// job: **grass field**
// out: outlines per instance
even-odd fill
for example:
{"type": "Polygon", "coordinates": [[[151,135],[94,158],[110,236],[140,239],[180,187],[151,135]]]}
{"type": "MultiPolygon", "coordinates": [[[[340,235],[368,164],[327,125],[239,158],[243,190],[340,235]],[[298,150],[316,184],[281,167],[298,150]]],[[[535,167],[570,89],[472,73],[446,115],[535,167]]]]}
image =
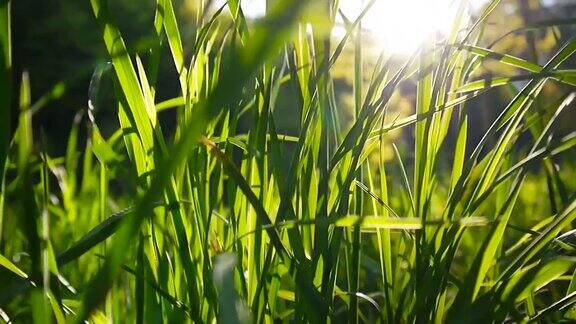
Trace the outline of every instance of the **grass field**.
{"type": "MultiPolygon", "coordinates": [[[[470,323],[542,321],[555,322],[576,320],[575,241],[570,231],[576,223],[576,127],[560,132],[557,125],[574,107],[576,71],[566,67],[576,51],[576,39],[561,40],[544,65],[495,50],[481,40],[489,16],[502,9],[498,0],[492,0],[472,18],[464,2],[447,37],[430,40],[411,56],[380,55],[371,70],[364,68],[365,49],[359,32],[362,18],[375,1],[369,1],[357,20],[344,19],[346,34],[336,40],[329,35],[338,14],[338,0],[313,1],[277,0],[260,20],[247,20],[237,0],[229,0],[222,10],[210,10],[202,0],[194,18],[193,44],[183,44],[173,0],[158,0],[153,27],[155,36],[145,53],[129,51],[106,0],[89,0],[111,63],[96,67],[88,90],[87,108],[79,111],[69,136],[60,140],[67,153],[52,157],[46,149],[42,129],[31,126],[36,111],[43,108],[43,99],[33,102],[28,78],[41,77],[24,73],[13,83],[10,28],[10,0],[0,0],[0,39],[2,43],[0,101],[0,318],[8,322],[192,322],[295,322],[470,323]],[[509,101],[492,108],[500,113],[476,142],[468,137],[479,125],[470,115],[468,102],[503,87],[512,94],[509,101]],[[346,48],[353,49],[354,61],[347,71],[353,81],[353,119],[344,119],[331,74],[346,48]],[[391,101],[401,85],[410,81],[418,85],[415,106],[408,116],[398,116],[391,101]],[[119,127],[109,135],[99,130],[111,127],[99,118],[105,81],[113,83],[112,94],[119,127]],[[179,83],[178,96],[165,101],[156,100],[158,70],[170,69],[179,83]],[[487,62],[518,72],[479,79],[474,74],[487,62]],[[560,93],[553,101],[544,91],[549,84],[559,85],[560,93]],[[162,48],[168,47],[172,66],[161,66],[162,48]],[[295,134],[278,127],[288,119],[298,126],[295,134]],[[401,146],[399,136],[409,130],[412,143],[401,146]],[[11,125],[11,105],[18,106],[17,125],[11,125]],[[174,123],[161,122],[167,113],[175,116],[174,123]],[[87,142],[80,134],[87,124],[87,142]],[[291,110],[278,111],[280,103],[291,110]]],[[[545,30],[571,21],[548,21],[532,28],[545,30]]],[[[58,96],[59,87],[46,96],[58,96]]]]}

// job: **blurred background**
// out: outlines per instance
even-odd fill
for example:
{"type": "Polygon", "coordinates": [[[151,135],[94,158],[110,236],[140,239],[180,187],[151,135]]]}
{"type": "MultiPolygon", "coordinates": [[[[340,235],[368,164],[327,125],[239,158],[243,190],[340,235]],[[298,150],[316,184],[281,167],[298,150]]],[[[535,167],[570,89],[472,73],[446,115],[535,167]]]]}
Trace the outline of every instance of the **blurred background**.
{"type": "MultiPolygon", "coordinates": [[[[95,70],[105,64],[107,59],[97,24],[87,1],[57,0],[19,0],[13,2],[14,99],[18,97],[18,85],[23,71],[29,71],[33,101],[41,100],[42,104],[34,118],[34,125],[43,129],[48,152],[52,155],[63,155],[67,138],[75,115],[87,110],[90,81],[95,70]]],[[[563,41],[576,34],[574,24],[568,24],[576,15],[576,0],[504,0],[493,14],[479,44],[499,52],[512,54],[543,65],[563,41]],[[523,26],[532,26],[556,20],[558,26],[554,28],[525,30],[506,34],[523,26]]],[[[445,33],[451,16],[455,11],[455,1],[447,0],[424,1],[416,0],[377,0],[363,21],[364,71],[370,71],[378,55],[383,52],[394,54],[399,65],[430,33],[445,33]]],[[[149,52],[155,0],[111,0],[110,5],[130,52],[144,54],[149,52]]],[[[469,102],[468,109],[472,123],[470,141],[475,142],[515,92],[508,87],[499,87],[469,102]]],[[[353,47],[349,46],[332,73],[336,90],[337,99],[344,123],[353,116],[353,47]]],[[[177,96],[178,81],[170,57],[168,46],[164,46],[158,80],[157,100],[162,101],[177,96]]],[[[104,78],[97,94],[99,101],[98,123],[105,135],[118,127],[115,108],[106,104],[106,97],[113,94],[112,82],[104,78]]],[[[190,50],[195,23],[196,0],[175,1],[185,49],[190,50]]],[[[415,98],[415,79],[403,83],[390,108],[392,118],[413,113],[415,98]]],[[[490,77],[497,70],[497,75],[518,75],[518,70],[487,60],[477,74],[478,79],[490,77]]],[[[356,18],[366,1],[354,0],[341,0],[341,13],[350,20],[356,18]]],[[[265,12],[265,0],[242,1],[246,16],[256,19],[265,12]]],[[[563,93],[558,84],[549,82],[545,91],[551,101],[563,93]]],[[[394,135],[400,147],[408,147],[412,134],[407,127],[402,134],[394,135]]],[[[289,118],[280,118],[278,126],[288,133],[294,133],[296,121],[291,122],[289,118]]],[[[341,16],[331,34],[335,42],[345,33],[341,16]]],[[[276,114],[283,114],[290,110],[290,98],[279,100],[276,114]]],[[[470,0],[471,12],[480,12],[487,0],[470,0]]],[[[167,131],[172,118],[170,111],[160,115],[167,131]]],[[[213,9],[223,5],[224,1],[218,0],[211,3],[213,9]]],[[[221,26],[226,26],[226,19],[231,19],[228,14],[221,17],[221,26]]],[[[364,77],[367,83],[371,73],[365,73],[364,77]]],[[[516,86],[521,87],[524,82],[518,82],[516,86]]],[[[565,119],[563,123],[570,123],[570,119],[565,119]]],[[[453,142],[453,135],[447,144],[453,142]]]]}
{"type": "MultiPolygon", "coordinates": [[[[14,84],[18,84],[23,70],[30,73],[33,102],[44,96],[49,102],[36,114],[34,122],[44,128],[51,153],[64,152],[63,140],[67,137],[75,114],[87,108],[90,79],[95,69],[106,62],[106,55],[99,31],[88,2],[65,0],[20,0],[13,2],[14,84]]],[[[418,46],[419,39],[425,31],[421,26],[428,26],[426,30],[437,28],[442,33],[443,25],[429,21],[414,23],[421,20],[417,13],[437,9],[448,14],[444,17],[434,16],[436,20],[449,19],[449,12],[441,6],[454,7],[453,1],[411,1],[400,1],[378,0],[365,19],[366,35],[363,39],[365,51],[372,54],[375,59],[381,51],[407,55],[418,46]],[[385,31],[399,24],[384,14],[391,11],[403,22],[390,33],[385,31]],[[429,8],[417,8],[427,3],[429,8]]],[[[480,43],[487,47],[508,31],[546,21],[576,19],[576,0],[504,0],[500,5],[505,10],[496,10],[480,43]]],[[[555,29],[536,30],[510,34],[496,43],[493,49],[499,52],[512,54],[540,64],[545,63],[559,43],[575,34],[574,26],[559,26],[555,29]]],[[[110,5],[130,51],[145,54],[149,48],[155,4],[155,0],[112,0],[110,5]]],[[[333,75],[340,108],[351,113],[352,104],[353,50],[348,48],[333,75]]],[[[498,89],[480,97],[471,104],[474,123],[485,125],[498,113],[492,107],[502,107],[502,103],[509,99],[509,93],[504,89],[498,89]]],[[[192,39],[185,40],[194,28],[194,13],[196,0],[184,0],[175,2],[185,46],[191,47],[192,39]]],[[[168,99],[176,95],[177,82],[167,55],[162,55],[166,60],[159,74],[158,100],[168,99]]],[[[396,110],[408,112],[413,109],[414,85],[407,82],[396,100],[396,110]]],[[[352,20],[358,15],[362,7],[359,0],[343,0],[341,4],[342,13],[352,20]]],[[[264,0],[250,0],[242,4],[247,16],[256,18],[264,12],[264,0]]],[[[102,125],[115,124],[116,115],[113,110],[102,109],[99,118],[102,125]]],[[[478,78],[489,76],[493,69],[489,61],[483,68],[478,78]]],[[[485,0],[473,0],[470,5],[478,12],[485,0]]],[[[333,38],[341,37],[343,28],[338,26],[333,31],[333,38]]],[[[363,61],[369,71],[373,62],[368,58],[363,61]]],[[[475,130],[480,135],[484,129],[478,126],[475,130]]],[[[221,5],[220,1],[213,1],[214,8],[221,5]]],[[[546,90],[553,96],[556,91],[552,88],[546,90]]],[[[17,99],[18,86],[13,88],[17,99]]],[[[508,74],[512,75],[516,72],[511,68],[508,74]]],[[[163,50],[169,53],[166,45],[163,50]]]]}

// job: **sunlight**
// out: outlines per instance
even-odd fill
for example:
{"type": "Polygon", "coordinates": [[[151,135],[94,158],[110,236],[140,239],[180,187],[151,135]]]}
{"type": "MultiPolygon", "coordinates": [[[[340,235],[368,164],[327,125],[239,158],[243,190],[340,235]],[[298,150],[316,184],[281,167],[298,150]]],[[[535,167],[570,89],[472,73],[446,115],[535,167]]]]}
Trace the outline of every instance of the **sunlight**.
{"type": "MultiPolygon", "coordinates": [[[[407,54],[412,52],[421,44],[435,33],[447,34],[450,30],[458,8],[460,1],[450,0],[377,0],[362,21],[363,28],[369,31],[370,36],[374,38],[381,49],[395,53],[407,54]]],[[[339,7],[349,20],[355,19],[362,11],[368,0],[342,0],[339,7]]],[[[486,0],[470,0],[473,9],[480,7],[486,0]]],[[[343,27],[339,26],[335,32],[343,34],[343,27]]]]}
{"type": "MultiPolygon", "coordinates": [[[[393,53],[406,54],[410,53],[414,50],[434,33],[445,34],[449,32],[459,4],[461,0],[377,0],[361,22],[363,27],[375,41],[379,48],[393,53]]],[[[368,0],[340,0],[340,9],[347,18],[352,21],[361,13],[368,0]]],[[[241,2],[246,16],[254,18],[263,15],[265,11],[265,0],[245,0],[241,2]]],[[[341,36],[346,32],[339,17],[333,32],[336,37],[341,36]]],[[[488,0],[468,0],[473,10],[477,10],[488,0]]]]}

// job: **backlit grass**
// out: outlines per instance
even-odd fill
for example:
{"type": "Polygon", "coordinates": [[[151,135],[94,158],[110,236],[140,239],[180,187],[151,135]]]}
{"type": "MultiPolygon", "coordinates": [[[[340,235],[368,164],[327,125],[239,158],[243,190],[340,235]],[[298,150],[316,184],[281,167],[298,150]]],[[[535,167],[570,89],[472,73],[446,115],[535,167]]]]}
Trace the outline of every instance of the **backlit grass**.
{"type": "MultiPolygon", "coordinates": [[[[65,156],[52,156],[47,152],[42,131],[31,126],[35,111],[42,106],[31,101],[29,78],[42,77],[23,73],[17,85],[20,97],[11,99],[9,1],[0,1],[0,30],[2,46],[0,129],[0,316],[14,322],[161,322],[386,322],[495,322],[539,319],[556,322],[569,319],[576,296],[574,245],[568,232],[576,220],[576,190],[574,164],[576,132],[558,132],[556,125],[572,107],[576,72],[565,66],[576,50],[576,39],[561,39],[554,54],[542,65],[492,49],[480,40],[490,14],[500,9],[498,0],[490,1],[482,12],[472,17],[464,3],[449,35],[430,40],[410,56],[381,54],[371,71],[364,69],[364,45],[360,31],[362,15],[356,20],[344,19],[347,31],[342,39],[332,40],[329,31],[336,20],[338,1],[273,1],[264,18],[247,22],[237,0],[213,11],[200,0],[192,44],[183,44],[173,0],[158,0],[153,27],[155,36],[146,54],[129,52],[105,0],[90,0],[111,64],[97,67],[88,90],[87,109],[79,112],[65,145],[65,156]],[[478,123],[469,117],[469,101],[503,87],[513,94],[506,104],[490,108],[500,112],[478,142],[468,138],[478,123]],[[342,119],[346,108],[338,104],[331,72],[347,46],[353,48],[354,64],[348,68],[353,84],[353,120],[342,119]],[[105,82],[111,82],[119,126],[111,136],[100,131],[106,121],[99,119],[105,82]],[[417,83],[417,100],[409,116],[397,116],[391,101],[401,84],[417,83]],[[156,100],[158,70],[169,69],[178,81],[178,96],[165,101],[156,100]],[[474,74],[487,61],[514,68],[520,74],[478,79],[474,74]],[[542,89],[548,84],[561,84],[561,100],[548,100],[542,89]],[[10,101],[19,107],[16,132],[10,133],[10,101]],[[162,48],[169,48],[172,67],[161,66],[162,48]],[[87,124],[88,142],[80,143],[81,124],[87,124]],[[399,135],[410,132],[411,144],[400,145],[399,135]],[[288,119],[298,126],[294,133],[282,128],[288,119]],[[175,123],[161,122],[163,114],[175,114],[175,123]],[[537,195],[536,209],[523,197],[537,195]]],[[[564,22],[551,21],[538,27],[545,30],[564,22]]]]}

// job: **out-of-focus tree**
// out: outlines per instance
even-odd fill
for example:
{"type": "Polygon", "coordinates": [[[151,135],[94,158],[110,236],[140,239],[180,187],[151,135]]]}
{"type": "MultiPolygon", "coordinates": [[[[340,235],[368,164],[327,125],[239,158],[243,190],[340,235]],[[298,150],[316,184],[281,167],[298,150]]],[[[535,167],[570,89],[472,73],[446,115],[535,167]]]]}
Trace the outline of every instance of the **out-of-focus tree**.
{"type": "MultiPolygon", "coordinates": [[[[488,47],[499,53],[506,53],[543,65],[549,60],[563,43],[576,34],[576,26],[572,20],[576,13],[576,2],[569,0],[503,0],[500,5],[502,10],[494,10],[489,19],[489,23],[482,34],[480,45],[488,47]],[[525,28],[539,25],[539,28],[525,28]]],[[[493,76],[511,76],[527,73],[500,63],[495,60],[486,60],[475,75],[478,79],[493,76]]],[[[560,98],[567,89],[565,85],[551,81],[546,84],[543,91],[543,95],[549,104],[560,98]]],[[[492,100],[508,100],[514,93],[503,87],[486,98],[492,100]]],[[[480,110],[484,114],[489,113],[484,118],[489,120],[495,117],[499,112],[486,109],[490,101],[479,99],[480,110]]],[[[562,68],[566,69],[573,68],[576,62],[572,58],[562,68]]],[[[517,82],[516,87],[521,88],[526,82],[517,82]]]]}
{"type": "MultiPolygon", "coordinates": [[[[82,109],[86,109],[88,88],[91,76],[96,67],[106,61],[106,53],[98,26],[92,14],[89,1],[51,0],[20,0],[12,2],[13,59],[13,91],[18,91],[18,85],[23,71],[28,71],[30,76],[32,100],[36,101],[42,96],[50,93],[57,84],[56,98],[35,114],[34,124],[43,128],[47,137],[46,141],[50,150],[62,153],[65,148],[65,139],[68,135],[75,114],[82,109]]],[[[145,40],[153,32],[141,26],[151,26],[155,4],[155,0],[110,0],[111,12],[115,12],[115,18],[122,30],[130,50],[145,50],[145,40]]],[[[116,120],[115,116],[111,116],[110,121],[116,120]]]]}

